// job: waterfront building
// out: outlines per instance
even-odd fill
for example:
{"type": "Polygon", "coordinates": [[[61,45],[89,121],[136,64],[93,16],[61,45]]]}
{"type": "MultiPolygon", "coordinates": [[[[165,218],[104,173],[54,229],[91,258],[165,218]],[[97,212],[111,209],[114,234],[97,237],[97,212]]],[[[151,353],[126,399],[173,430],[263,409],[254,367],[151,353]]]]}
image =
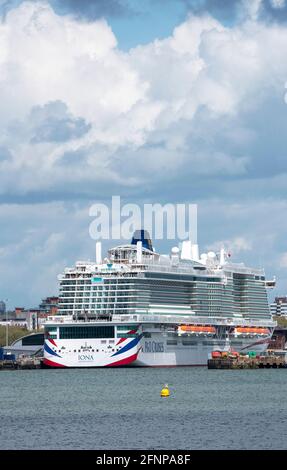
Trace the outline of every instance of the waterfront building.
{"type": "Polygon", "coordinates": [[[273,317],[274,316],[286,316],[287,318],[287,296],[282,296],[284,297],[275,297],[275,298],[274,302],[270,304],[270,311],[273,317]]]}
{"type": "Polygon", "coordinates": [[[55,296],[51,296],[44,299],[43,298],[39,306],[39,308],[40,312],[47,315],[48,316],[56,315],[58,311],[58,308],[59,298],[55,296]]]}
{"type": "Polygon", "coordinates": [[[11,345],[4,348],[5,353],[9,353],[14,355],[18,357],[22,355],[28,356],[37,354],[41,355],[43,354],[44,334],[43,332],[41,333],[30,333],[23,336],[14,341],[11,345]]]}

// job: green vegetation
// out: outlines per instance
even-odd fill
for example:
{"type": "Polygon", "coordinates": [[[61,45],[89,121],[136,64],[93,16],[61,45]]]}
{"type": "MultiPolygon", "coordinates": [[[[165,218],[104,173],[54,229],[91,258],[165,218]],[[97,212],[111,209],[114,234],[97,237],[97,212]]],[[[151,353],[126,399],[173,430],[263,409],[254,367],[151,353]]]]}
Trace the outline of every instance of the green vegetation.
{"type": "Polygon", "coordinates": [[[275,316],[272,318],[276,321],[277,321],[278,326],[283,328],[286,327],[287,327],[287,318],[279,316],[275,316]]]}
{"type": "MultiPolygon", "coordinates": [[[[28,334],[30,332],[25,328],[24,328],[16,326],[9,326],[8,329],[8,339],[9,345],[19,338],[23,336],[28,334]]],[[[0,326],[0,347],[2,347],[6,345],[6,326],[0,326]]]]}

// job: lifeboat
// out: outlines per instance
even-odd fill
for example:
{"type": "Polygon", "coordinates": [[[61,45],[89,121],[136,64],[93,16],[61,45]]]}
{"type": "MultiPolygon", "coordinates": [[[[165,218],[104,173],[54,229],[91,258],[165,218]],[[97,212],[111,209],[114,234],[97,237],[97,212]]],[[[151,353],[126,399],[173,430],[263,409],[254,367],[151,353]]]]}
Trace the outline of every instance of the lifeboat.
{"type": "Polygon", "coordinates": [[[235,328],[235,334],[246,335],[269,335],[269,329],[267,328],[243,327],[239,327],[235,328]]]}
{"type": "Polygon", "coordinates": [[[210,326],[190,325],[181,325],[180,327],[179,325],[178,332],[181,333],[201,334],[212,334],[212,335],[216,333],[216,331],[215,327],[210,326]]]}
{"type": "Polygon", "coordinates": [[[211,355],[213,359],[218,358],[222,357],[221,356],[221,352],[219,351],[212,351],[211,355]]]}

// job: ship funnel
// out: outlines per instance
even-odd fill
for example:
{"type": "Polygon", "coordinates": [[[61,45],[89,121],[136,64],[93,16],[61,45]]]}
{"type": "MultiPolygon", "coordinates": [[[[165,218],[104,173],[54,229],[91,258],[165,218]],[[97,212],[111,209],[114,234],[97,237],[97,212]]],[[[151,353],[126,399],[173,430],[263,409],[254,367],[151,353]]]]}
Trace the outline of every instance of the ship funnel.
{"type": "Polygon", "coordinates": [[[194,261],[199,261],[199,249],[198,244],[192,244],[191,247],[191,259],[194,261]]]}
{"type": "Polygon", "coordinates": [[[153,251],[152,243],[150,237],[149,232],[146,230],[140,229],[142,230],[136,230],[133,235],[131,243],[132,245],[136,245],[138,241],[141,241],[142,243],[142,247],[143,247],[152,251],[153,251]]]}
{"type": "Polygon", "coordinates": [[[187,240],[182,242],[181,255],[181,259],[187,260],[191,260],[192,258],[191,253],[192,255],[191,249],[192,245],[190,240],[187,240]]]}
{"type": "Polygon", "coordinates": [[[102,260],[101,249],[101,242],[96,242],[96,262],[97,264],[101,264],[102,260]]]}
{"type": "Polygon", "coordinates": [[[139,265],[142,261],[142,241],[137,241],[136,246],[137,250],[136,252],[137,262],[139,265]]]}

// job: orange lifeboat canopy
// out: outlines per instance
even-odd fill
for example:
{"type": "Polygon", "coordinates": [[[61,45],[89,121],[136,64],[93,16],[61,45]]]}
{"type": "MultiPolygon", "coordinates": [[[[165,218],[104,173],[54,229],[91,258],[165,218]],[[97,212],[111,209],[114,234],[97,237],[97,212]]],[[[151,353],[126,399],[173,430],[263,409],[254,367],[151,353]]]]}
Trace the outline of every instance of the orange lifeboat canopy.
{"type": "Polygon", "coordinates": [[[211,358],[216,358],[221,357],[221,352],[219,351],[212,351],[211,356],[213,357],[211,358]]]}
{"type": "Polygon", "coordinates": [[[214,334],[216,331],[215,327],[209,326],[191,325],[181,325],[179,328],[180,331],[195,333],[203,333],[214,334]]]}
{"type": "Polygon", "coordinates": [[[269,333],[269,332],[268,328],[258,328],[252,327],[254,328],[241,327],[237,327],[235,330],[236,333],[243,334],[257,334],[268,335],[269,333]]]}

